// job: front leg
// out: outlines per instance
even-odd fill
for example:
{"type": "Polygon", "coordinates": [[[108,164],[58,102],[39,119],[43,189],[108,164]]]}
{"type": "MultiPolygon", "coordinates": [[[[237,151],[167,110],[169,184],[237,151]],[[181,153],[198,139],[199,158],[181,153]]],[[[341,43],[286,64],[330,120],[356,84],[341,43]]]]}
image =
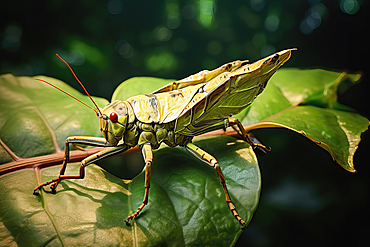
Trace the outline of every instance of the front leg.
{"type": "Polygon", "coordinates": [[[81,164],[79,175],[75,176],[71,176],[65,175],[66,167],[68,163],[69,159],[69,143],[74,144],[74,143],[91,145],[92,146],[103,146],[101,147],[109,146],[105,138],[92,137],[76,136],[71,136],[73,137],[68,137],[65,143],[65,153],[61,170],[60,171],[60,176],[57,178],[39,185],[34,190],[34,194],[38,194],[38,191],[43,187],[47,185],[51,184],[51,192],[54,193],[57,186],[61,180],[68,179],[80,179],[84,178],[84,167],[90,164],[102,159],[116,154],[122,152],[126,151],[128,149],[126,146],[114,147],[107,148],[103,150],[84,159],[81,164]]]}
{"type": "Polygon", "coordinates": [[[130,227],[130,220],[131,220],[137,216],[148,202],[149,189],[150,185],[151,168],[152,160],[153,162],[153,157],[152,148],[150,143],[145,143],[142,148],[142,152],[145,163],[145,193],[142,205],[138,208],[136,212],[129,216],[125,221],[126,225],[130,227]]]}
{"type": "MultiPolygon", "coordinates": [[[[62,179],[58,179],[62,176],[64,176],[67,164],[69,161],[69,154],[70,156],[69,149],[69,144],[71,144],[74,146],[77,144],[85,144],[93,146],[109,146],[105,138],[96,137],[76,136],[71,136],[66,139],[65,144],[65,150],[64,148],[65,153],[59,178],[53,180],[58,180],[51,183],[53,184],[50,186],[52,194],[53,193],[55,193],[56,189],[56,188],[61,180],[62,179]]],[[[37,189],[37,187],[34,191],[34,194],[37,189]]],[[[81,175],[81,170],[80,173],[81,175]]]]}

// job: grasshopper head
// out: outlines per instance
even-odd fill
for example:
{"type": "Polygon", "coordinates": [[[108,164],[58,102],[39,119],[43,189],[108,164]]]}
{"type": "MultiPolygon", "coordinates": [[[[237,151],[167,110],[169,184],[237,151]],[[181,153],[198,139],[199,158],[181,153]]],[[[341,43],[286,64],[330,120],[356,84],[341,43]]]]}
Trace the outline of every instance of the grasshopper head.
{"type": "Polygon", "coordinates": [[[116,100],[106,106],[101,110],[102,114],[98,116],[99,120],[100,129],[103,133],[104,137],[112,146],[116,146],[123,136],[125,132],[127,125],[129,117],[129,112],[126,105],[123,101],[116,100]]]}

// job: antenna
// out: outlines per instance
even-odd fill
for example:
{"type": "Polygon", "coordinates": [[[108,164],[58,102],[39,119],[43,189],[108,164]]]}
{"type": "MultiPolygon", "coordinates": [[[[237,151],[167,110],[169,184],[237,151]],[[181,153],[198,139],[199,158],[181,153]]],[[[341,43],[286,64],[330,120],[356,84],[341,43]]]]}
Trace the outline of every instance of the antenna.
{"type": "MultiPolygon", "coordinates": [[[[84,86],[78,78],[73,70],[69,64],[57,54],[56,55],[60,60],[66,64],[72,73],[75,78],[79,83],[85,92],[91,100],[96,107],[98,111],[97,112],[94,108],[95,113],[96,111],[98,115],[102,115],[102,114],[99,108],[88,92],[85,88],[84,86]]],[[[69,95],[76,99],[76,98],[71,95],[67,93],[69,95]]],[[[58,88],[60,90],[63,92],[64,92],[64,91],[58,88]]],[[[48,84],[50,85],[49,82],[48,84]]]]}
{"type": "Polygon", "coordinates": [[[98,113],[98,111],[87,104],[83,102],[77,98],[65,91],[54,85],[53,84],[41,79],[34,78],[34,79],[45,83],[55,88],[71,97],[88,107],[96,112],[96,114],[99,114],[100,110],[98,113]]]}

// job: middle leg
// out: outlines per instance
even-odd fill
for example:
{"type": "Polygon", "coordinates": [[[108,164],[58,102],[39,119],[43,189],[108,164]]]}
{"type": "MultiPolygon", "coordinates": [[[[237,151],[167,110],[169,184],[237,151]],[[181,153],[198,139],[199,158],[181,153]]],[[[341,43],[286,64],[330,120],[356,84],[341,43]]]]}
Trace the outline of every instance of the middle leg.
{"type": "Polygon", "coordinates": [[[125,221],[126,225],[130,227],[130,220],[131,220],[137,216],[148,202],[149,190],[150,186],[151,166],[153,160],[153,156],[151,144],[149,143],[145,143],[142,148],[142,152],[145,163],[145,193],[144,197],[143,202],[136,212],[129,216],[125,221]]]}

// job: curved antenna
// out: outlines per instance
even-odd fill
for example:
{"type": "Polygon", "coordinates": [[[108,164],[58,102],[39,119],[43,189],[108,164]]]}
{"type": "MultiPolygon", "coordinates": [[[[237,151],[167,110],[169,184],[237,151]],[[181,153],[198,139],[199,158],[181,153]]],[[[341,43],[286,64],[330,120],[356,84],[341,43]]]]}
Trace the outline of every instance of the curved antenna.
{"type": "Polygon", "coordinates": [[[68,63],[57,54],[56,55],[60,60],[66,64],[72,73],[75,78],[79,83],[85,92],[91,100],[96,107],[98,111],[97,113],[98,115],[102,115],[102,114],[99,108],[88,92],[85,88],[81,81],[80,81],[71,67],[68,63]]]}
{"type": "Polygon", "coordinates": [[[77,98],[65,91],[54,85],[53,84],[41,79],[35,78],[34,79],[45,83],[55,88],[71,97],[88,107],[96,112],[96,114],[99,114],[100,110],[99,112],[95,109],[90,106],[77,98]]]}

